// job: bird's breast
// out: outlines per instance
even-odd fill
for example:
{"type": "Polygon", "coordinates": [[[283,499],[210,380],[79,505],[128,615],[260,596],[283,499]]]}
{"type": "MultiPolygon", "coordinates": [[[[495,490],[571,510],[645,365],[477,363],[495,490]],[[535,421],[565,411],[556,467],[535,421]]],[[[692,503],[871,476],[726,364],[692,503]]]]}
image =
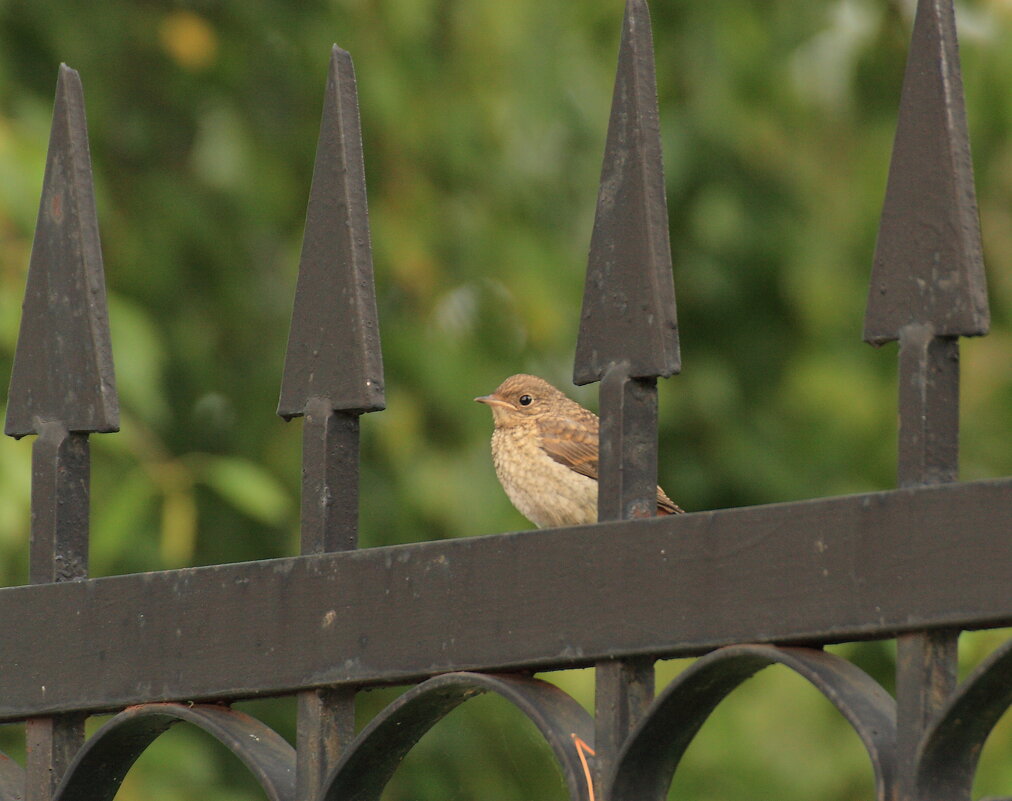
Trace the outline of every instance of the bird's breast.
{"type": "Polygon", "coordinates": [[[498,478],[511,501],[520,512],[539,527],[551,527],[594,523],[597,519],[597,482],[555,461],[540,447],[538,434],[532,427],[514,426],[495,429],[492,438],[493,461],[498,478]]]}

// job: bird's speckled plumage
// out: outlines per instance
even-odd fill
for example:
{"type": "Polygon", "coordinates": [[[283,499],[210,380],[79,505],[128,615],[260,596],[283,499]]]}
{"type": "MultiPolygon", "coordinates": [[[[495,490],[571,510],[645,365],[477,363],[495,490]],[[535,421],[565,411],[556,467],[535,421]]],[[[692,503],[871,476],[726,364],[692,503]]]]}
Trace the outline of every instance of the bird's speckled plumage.
{"type": "MultiPolygon", "coordinates": [[[[597,518],[599,420],[597,416],[570,399],[546,381],[533,375],[519,374],[507,378],[492,394],[474,399],[491,407],[495,426],[492,438],[493,461],[498,478],[511,501],[520,512],[539,527],[549,527],[595,523],[597,518]]],[[[657,503],[659,515],[681,513],[679,509],[658,486],[657,503]]]]}

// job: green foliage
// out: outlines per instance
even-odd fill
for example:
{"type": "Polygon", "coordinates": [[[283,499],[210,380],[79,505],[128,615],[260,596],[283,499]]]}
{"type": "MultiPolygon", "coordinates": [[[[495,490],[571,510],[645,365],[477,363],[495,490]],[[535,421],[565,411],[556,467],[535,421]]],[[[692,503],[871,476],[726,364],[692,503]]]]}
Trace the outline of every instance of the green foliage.
{"type": "MultiPolygon", "coordinates": [[[[550,2],[543,0],[345,0],[142,3],[6,0],[0,11],[0,376],[10,369],[42,175],[57,65],[63,60],[80,71],[85,87],[123,425],[121,434],[93,437],[93,575],[289,555],[297,552],[300,427],[274,416],[331,41],[351,51],[358,74],[389,409],[363,419],[362,546],[470,535],[527,527],[499,490],[488,458],[489,413],[469,401],[512,373],[529,370],[568,387],[622,12],[620,1],[550,2]]],[[[859,0],[739,0],[705,3],[653,0],[654,30],[684,374],[661,387],[661,483],[688,511],[888,488],[895,484],[895,348],[876,352],[860,342],[863,309],[910,25],[909,4],[859,0]]],[[[963,345],[963,478],[1012,474],[1007,435],[1012,402],[1012,17],[1008,2],[980,0],[960,6],[963,63],[993,317],[992,335],[963,345]]],[[[870,768],[838,715],[784,671],[773,670],[742,690],[704,727],[673,787],[679,798],[848,799],[869,796],[870,768]]],[[[505,711],[457,712],[432,731],[396,778],[388,799],[562,798],[549,762],[505,711]]],[[[197,735],[183,734],[142,759],[119,795],[123,799],[239,798],[242,771],[197,735]]],[[[0,443],[0,582],[26,581],[30,441],[0,443]]],[[[981,792],[1009,791],[1007,724],[985,749],[981,792]]],[[[882,644],[844,645],[845,653],[887,683],[892,656],[882,644]]],[[[582,671],[551,676],[589,704],[593,677],[582,671]]],[[[280,700],[262,706],[287,736],[294,734],[291,704],[280,700]]],[[[965,636],[967,664],[979,661],[998,635],[965,636]]],[[[390,697],[377,691],[361,697],[364,717],[390,697]]],[[[4,749],[18,753],[16,728],[0,737],[4,749]]],[[[593,407],[593,387],[572,394],[593,407]]]]}

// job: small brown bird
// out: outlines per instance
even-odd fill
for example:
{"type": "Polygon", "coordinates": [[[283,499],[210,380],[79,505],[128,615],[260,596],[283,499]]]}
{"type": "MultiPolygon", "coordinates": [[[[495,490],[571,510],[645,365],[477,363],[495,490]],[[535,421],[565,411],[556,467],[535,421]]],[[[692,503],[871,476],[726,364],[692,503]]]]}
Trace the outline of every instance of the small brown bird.
{"type": "MultiPolygon", "coordinates": [[[[519,374],[508,378],[491,394],[474,399],[491,407],[495,426],[491,441],[494,466],[499,480],[512,503],[522,514],[539,527],[550,527],[585,524],[597,522],[599,418],[575,402],[544,380],[533,375],[519,374]]],[[[657,515],[683,513],[658,486],[657,491],[657,515]]]]}

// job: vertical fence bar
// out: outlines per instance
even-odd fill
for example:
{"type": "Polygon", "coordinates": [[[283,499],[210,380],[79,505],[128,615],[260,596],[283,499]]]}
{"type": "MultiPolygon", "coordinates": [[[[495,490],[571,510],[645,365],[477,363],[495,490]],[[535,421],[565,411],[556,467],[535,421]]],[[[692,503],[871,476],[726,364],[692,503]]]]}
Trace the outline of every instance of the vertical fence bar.
{"type": "MultiPolygon", "coordinates": [[[[959,345],[956,337],[936,337],[929,326],[909,324],[899,332],[899,410],[898,478],[900,486],[907,487],[955,481],[958,475],[959,387],[959,345]]],[[[932,718],[955,688],[958,663],[958,630],[942,630],[900,635],[897,639],[897,669],[898,749],[902,792],[913,799],[914,771],[918,746],[932,718]]]]}
{"type": "MultiPolygon", "coordinates": [[[[278,413],[286,419],[304,415],[301,549],[304,555],[357,548],[359,455],[359,415],[384,408],[383,372],[375,300],[361,136],[354,69],[350,55],[334,45],[331,56],[325,98],[278,413]]],[[[311,799],[317,796],[328,773],[354,735],[355,690],[336,687],[299,693],[297,733],[297,799],[311,799]]]]}
{"type": "MultiPolygon", "coordinates": [[[[951,0],[919,0],[904,80],[898,122],[869,293],[864,338],[875,345],[899,339],[899,484],[908,487],[956,481],[958,468],[959,336],[984,335],[988,327],[987,295],[961,79],[954,12],[951,0]]],[[[907,634],[898,638],[897,673],[898,758],[899,798],[916,799],[915,777],[918,749],[927,725],[956,686],[958,631],[933,631],[907,634]]]]}
{"type": "MultiPolygon", "coordinates": [[[[307,555],[357,548],[358,517],[359,417],[356,413],[334,412],[328,400],[314,397],[306,405],[303,426],[302,532],[300,553],[307,555]]],[[[355,691],[344,687],[302,691],[298,696],[297,727],[297,766],[296,799],[316,798],[329,770],[338,760],[344,746],[355,737],[355,691]]]]}
{"type": "MultiPolygon", "coordinates": [[[[61,64],[43,187],[11,380],[5,431],[10,436],[39,435],[33,446],[29,580],[33,584],[67,581],[87,577],[90,465],[88,433],[118,430],[118,408],[109,334],[103,270],[81,82],[76,72],[61,64]]],[[[48,801],[84,739],[84,715],[72,714],[28,720],[26,724],[27,760],[25,798],[29,801],[48,801]]]]}
{"type": "MultiPolygon", "coordinates": [[[[901,330],[899,341],[899,484],[906,487],[955,481],[958,473],[958,391],[959,387],[958,342],[955,337],[935,337],[930,327],[910,323],[901,330]]],[[[958,660],[958,629],[903,634],[897,637],[897,743],[899,792],[901,799],[914,799],[918,748],[931,720],[956,687],[958,660]]]]}
{"type": "MultiPolygon", "coordinates": [[[[603,521],[652,516],[656,513],[657,459],[657,377],[677,374],[680,364],[657,104],[656,84],[649,13],[645,0],[627,0],[616,79],[588,265],[574,371],[576,385],[601,380],[600,401],[601,413],[598,518],[603,521]]],[[[653,659],[600,662],[596,667],[595,783],[601,796],[619,749],[654,697],[653,659]]]]}
{"type": "MultiPolygon", "coordinates": [[[[39,435],[33,445],[32,470],[30,557],[30,582],[34,584],[73,580],[87,577],[90,462],[87,434],[68,432],[61,422],[40,423],[39,435]]],[[[48,801],[84,741],[85,715],[68,714],[54,717],[30,719],[26,723],[26,741],[27,763],[25,796],[28,801],[48,801]]]]}
{"type": "Polygon", "coordinates": [[[633,378],[628,375],[628,363],[623,362],[610,368],[601,382],[599,402],[602,413],[599,460],[599,521],[652,517],[656,514],[657,458],[657,432],[658,418],[656,378],[633,378]]]}

